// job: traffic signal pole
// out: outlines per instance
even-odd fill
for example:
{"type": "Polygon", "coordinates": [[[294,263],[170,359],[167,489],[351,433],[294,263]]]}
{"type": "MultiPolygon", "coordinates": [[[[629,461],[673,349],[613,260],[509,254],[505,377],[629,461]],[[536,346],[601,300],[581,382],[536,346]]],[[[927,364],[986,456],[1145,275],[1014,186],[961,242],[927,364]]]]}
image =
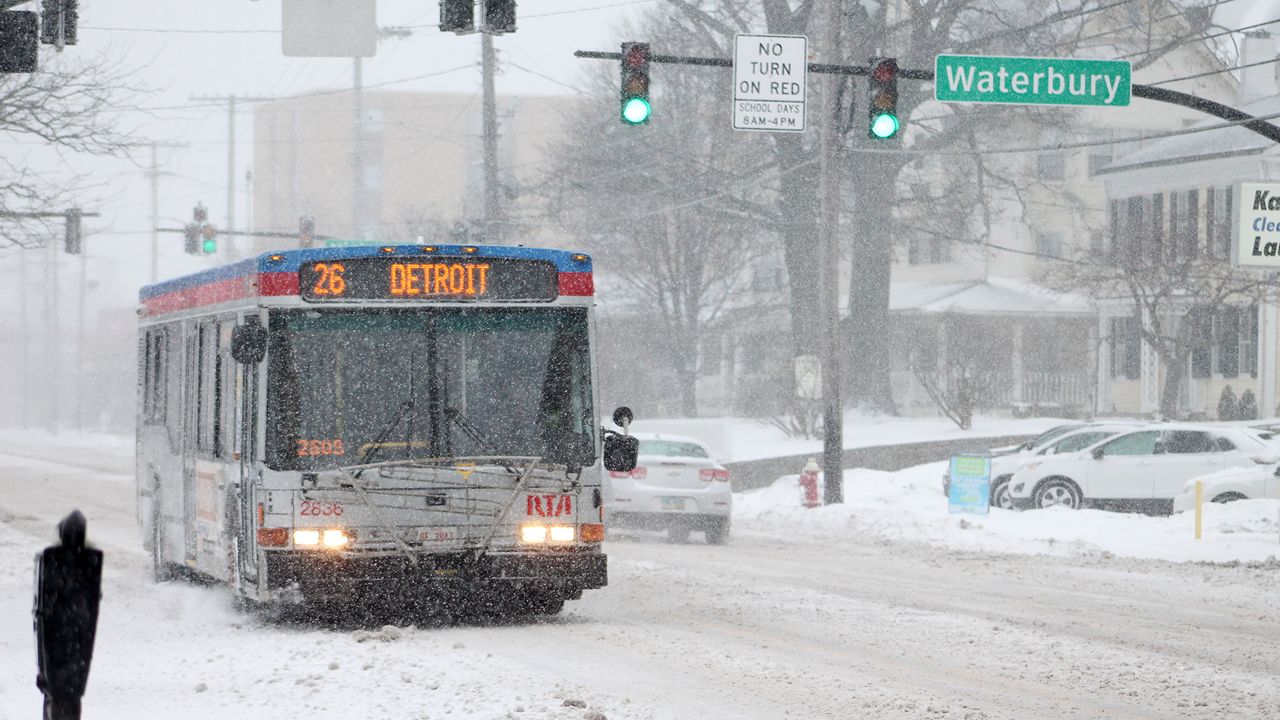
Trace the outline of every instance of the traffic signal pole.
{"type": "MultiPolygon", "coordinates": [[[[823,503],[828,504],[843,503],[843,408],[841,398],[840,365],[841,337],[838,306],[839,288],[839,172],[840,142],[837,120],[839,113],[839,77],[827,78],[822,89],[819,126],[821,215],[819,225],[820,252],[823,258],[820,281],[819,311],[821,315],[822,340],[821,377],[823,404],[823,464],[824,484],[823,503]]],[[[838,0],[827,0],[825,6],[827,15],[820,45],[822,52],[832,57],[839,57],[840,29],[840,13],[838,0]]]]}

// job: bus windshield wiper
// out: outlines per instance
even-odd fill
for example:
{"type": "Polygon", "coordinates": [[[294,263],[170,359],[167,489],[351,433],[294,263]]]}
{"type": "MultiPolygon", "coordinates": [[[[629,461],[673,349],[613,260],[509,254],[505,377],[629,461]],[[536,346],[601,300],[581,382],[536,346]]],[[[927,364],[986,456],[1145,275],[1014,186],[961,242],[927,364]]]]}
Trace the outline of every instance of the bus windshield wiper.
{"type": "MultiPolygon", "coordinates": [[[[444,413],[446,419],[458,426],[468,438],[477,444],[482,451],[494,455],[498,455],[493,445],[489,440],[487,435],[457,408],[450,406],[445,408],[444,413]]],[[[517,473],[515,469],[509,465],[504,464],[503,467],[510,472],[517,473]]]]}
{"type": "MultiPolygon", "coordinates": [[[[367,451],[362,456],[359,465],[366,465],[370,463],[375,455],[383,446],[385,441],[412,409],[414,404],[411,398],[402,402],[391,421],[368,447],[367,451]]],[[[363,468],[354,475],[358,478],[363,471],[363,468]]]]}

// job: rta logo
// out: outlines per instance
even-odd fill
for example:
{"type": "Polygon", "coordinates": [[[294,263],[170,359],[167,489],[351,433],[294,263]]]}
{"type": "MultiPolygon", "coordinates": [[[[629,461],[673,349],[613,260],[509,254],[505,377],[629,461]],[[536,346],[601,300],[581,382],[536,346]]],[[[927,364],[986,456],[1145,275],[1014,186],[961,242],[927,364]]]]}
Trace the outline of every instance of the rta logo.
{"type": "Polygon", "coordinates": [[[572,495],[528,495],[527,500],[527,516],[555,517],[572,514],[572,495]]]}

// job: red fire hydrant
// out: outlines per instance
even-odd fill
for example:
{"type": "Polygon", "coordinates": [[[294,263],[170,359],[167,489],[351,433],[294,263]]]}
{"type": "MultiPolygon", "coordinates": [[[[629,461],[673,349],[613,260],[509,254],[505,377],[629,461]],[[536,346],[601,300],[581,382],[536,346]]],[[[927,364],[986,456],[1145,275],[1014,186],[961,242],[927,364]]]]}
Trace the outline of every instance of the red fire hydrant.
{"type": "Polygon", "coordinates": [[[809,508],[819,507],[822,503],[819,496],[818,483],[818,477],[820,469],[814,458],[810,458],[799,476],[799,483],[802,494],[802,503],[804,507],[809,508]]]}

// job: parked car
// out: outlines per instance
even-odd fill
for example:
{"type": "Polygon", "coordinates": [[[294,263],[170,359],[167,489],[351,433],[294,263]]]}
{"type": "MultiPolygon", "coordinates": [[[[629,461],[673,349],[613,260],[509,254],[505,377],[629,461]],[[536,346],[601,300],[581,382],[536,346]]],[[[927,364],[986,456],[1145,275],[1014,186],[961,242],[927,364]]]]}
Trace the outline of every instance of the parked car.
{"type": "Polygon", "coordinates": [[[1202,497],[1204,501],[1222,503],[1249,499],[1280,498],[1280,465],[1273,467],[1267,466],[1232,468],[1188,480],[1173,501],[1173,512],[1180,512],[1195,509],[1195,485],[1197,480],[1203,482],[1202,497]]]}
{"type": "MultiPolygon", "coordinates": [[[[1036,437],[1045,439],[1037,444],[1029,446],[1025,443],[1016,447],[1016,452],[992,456],[991,469],[990,504],[995,507],[1014,509],[1009,492],[1009,483],[1014,473],[1019,469],[1041,457],[1080,450],[1110,436],[1135,427],[1133,423],[1079,423],[1057,427],[1036,437]]],[[[949,469],[943,475],[943,495],[949,495],[950,478],[949,469]]]]}
{"type": "Polygon", "coordinates": [[[1060,506],[1075,508],[1090,506],[1103,508],[1168,513],[1172,511],[1173,500],[1190,478],[1234,467],[1248,468],[1277,462],[1277,449],[1242,428],[1179,424],[1142,427],[1101,441],[1078,452],[1048,456],[1015,472],[1010,484],[1010,497],[1015,508],[1026,509],[1060,506]]]}
{"type": "Polygon", "coordinates": [[[724,544],[729,538],[732,497],[728,470],[712,458],[706,446],[695,438],[653,433],[634,433],[640,443],[637,467],[629,473],[610,472],[604,484],[605,527],[627,527],[667,531],[672,541],[685,542],[694,531],[702,531],[709,544],[724,544]]]}

